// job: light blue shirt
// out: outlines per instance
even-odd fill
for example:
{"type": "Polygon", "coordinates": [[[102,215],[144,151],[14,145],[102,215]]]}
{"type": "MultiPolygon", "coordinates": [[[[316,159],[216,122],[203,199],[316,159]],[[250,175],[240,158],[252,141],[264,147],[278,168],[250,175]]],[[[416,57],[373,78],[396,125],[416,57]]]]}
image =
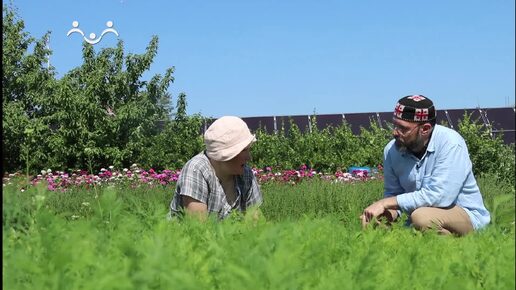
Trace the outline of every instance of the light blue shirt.
{"type": "Polygon", "coordinates": [[[394,144],[395,140],[391,140],[384,149],[384,197],[396,196],[397,201],[401,210],[409,214],[419,207],[448,207],[454,205],[458,205],[466,211],[470,218],[474,229],[484,228],[490,221],[490,214],[484,205],[482,196],[472,171],[472,165],[465,141],[456,131],[437,124],[434,128],[425,153],[421,159],[408,152],[400,152],[394,144]]]}

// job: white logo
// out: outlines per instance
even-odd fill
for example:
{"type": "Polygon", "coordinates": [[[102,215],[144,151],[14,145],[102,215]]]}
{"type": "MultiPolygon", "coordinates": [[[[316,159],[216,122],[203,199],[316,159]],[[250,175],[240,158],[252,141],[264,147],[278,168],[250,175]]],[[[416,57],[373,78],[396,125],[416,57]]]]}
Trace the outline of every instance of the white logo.
{"type": "Polygon", "coordinates": [[[93,45],[99,43],[104,35],[109,32],[113,33],[117,36],[119,36],[118,32],[114,29],[112,28],[113,26],[113,22],[111,21],[106,22],[106,26],[109,28],[104,29],[98,39],[96,39],[96,34],[94,33],[90,33],[89,38],[86,37],[83,31],[78,28],[79,24],[79,22],[77,21],[73,21],[72,24],[73,28],[68,31],[67,36],[68,36],[73,33],[77,33],[81,34],[86,42],[93,45]]]}

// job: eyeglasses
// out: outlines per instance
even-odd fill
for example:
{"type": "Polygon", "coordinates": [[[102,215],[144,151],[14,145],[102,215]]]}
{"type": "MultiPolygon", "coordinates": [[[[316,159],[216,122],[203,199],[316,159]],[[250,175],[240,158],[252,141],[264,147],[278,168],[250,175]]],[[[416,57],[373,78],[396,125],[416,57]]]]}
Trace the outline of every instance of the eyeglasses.
{"type": "Polygon", "coordinates": [[[419,128],[422,124],[418,124],[418,125],[412,128],[409,128],[397,125],[396,125],[390,123],[386,123],[387,126],[390,130],[395,131],[402,135],[407,135],[412,132],[415,128],[419,128]]]}

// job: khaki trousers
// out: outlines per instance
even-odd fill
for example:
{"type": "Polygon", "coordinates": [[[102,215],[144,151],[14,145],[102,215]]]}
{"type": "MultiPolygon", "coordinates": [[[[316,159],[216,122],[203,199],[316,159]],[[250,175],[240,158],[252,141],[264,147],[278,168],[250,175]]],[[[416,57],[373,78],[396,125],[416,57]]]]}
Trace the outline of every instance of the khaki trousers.
{"type": "Polygon", "coordinates": [[[410,216],[413,226],[417,229],[423,231],[430,229],[436,229],[439,234],[447,235],[454,234],[462,236],[474,230],[470,219],[465,210],[458,206],[448,208],[422,207],[414,210],[410,216]]]}

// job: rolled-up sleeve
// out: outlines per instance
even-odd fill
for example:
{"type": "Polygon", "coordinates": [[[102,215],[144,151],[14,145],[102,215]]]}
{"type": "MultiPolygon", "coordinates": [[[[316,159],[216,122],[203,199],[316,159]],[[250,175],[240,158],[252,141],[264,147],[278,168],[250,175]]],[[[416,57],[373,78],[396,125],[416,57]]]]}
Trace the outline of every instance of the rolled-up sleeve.
{"type": "Polygon", "coordinates": [[[202,168],[197,163],[193,162],[188,162],[182,170],[176,187],[176,195],[184,196],[188,196],[206,204],[208,200],[209,189],[208,184],[204,177],[202,168]]]}

